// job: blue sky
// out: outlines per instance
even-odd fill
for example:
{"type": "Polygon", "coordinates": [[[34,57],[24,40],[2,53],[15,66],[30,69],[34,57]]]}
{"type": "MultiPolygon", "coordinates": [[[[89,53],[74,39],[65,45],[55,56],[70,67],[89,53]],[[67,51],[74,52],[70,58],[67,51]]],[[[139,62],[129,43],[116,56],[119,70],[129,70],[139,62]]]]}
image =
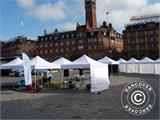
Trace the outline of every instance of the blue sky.
{"type": "MultiPolygon", "coordinates": [[[[3,40],[7,40],[11,38],[15,37],[19,35],[24,35],[33,38],[35,38],[40,35],[43,35],[43,30],[46,29],[48,33],[53,32],[58,27],[59,31],[74,30],[77,22],[81,24],[85,24],[85,19],[84,0],[0,0],[0,39],[3,40]]],[[[160,7],[160,3],[159,0],[124,0],[116,5],[114,4],[120,1],[118,0],[97,0],[97,21],[99,26],[106,19],[107,23],[112,22],[116,30],[121,31],[124,29],[124,25],[128,22],[130,17],[134,15],[136,15],[153,14],[158,12],[160,7]],[[108,11],[111,13],[107,16],[104,16],[106,11],[108,11]]]]}

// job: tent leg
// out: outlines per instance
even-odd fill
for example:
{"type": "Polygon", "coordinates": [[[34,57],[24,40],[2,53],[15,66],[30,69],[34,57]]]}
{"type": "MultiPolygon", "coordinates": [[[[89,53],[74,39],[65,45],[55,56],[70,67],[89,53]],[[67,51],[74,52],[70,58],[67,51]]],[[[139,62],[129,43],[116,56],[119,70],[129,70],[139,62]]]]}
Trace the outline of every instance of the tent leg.
{"type": "Polygon", "coordinates": [[[63,79],[62,81],[63,77],[62,74],[63,76],[63,70],[60,70],[60,74],[61,78],[60,77],[61,81],[60,79],[61,84],[61,88],[62,90],[62,85],[63,79]]]}
{"type": "Polygon", "coordinates": [[[35,70],[35,75],[34,88],[34,94],[36,91],[36,68],[35,70]]]}

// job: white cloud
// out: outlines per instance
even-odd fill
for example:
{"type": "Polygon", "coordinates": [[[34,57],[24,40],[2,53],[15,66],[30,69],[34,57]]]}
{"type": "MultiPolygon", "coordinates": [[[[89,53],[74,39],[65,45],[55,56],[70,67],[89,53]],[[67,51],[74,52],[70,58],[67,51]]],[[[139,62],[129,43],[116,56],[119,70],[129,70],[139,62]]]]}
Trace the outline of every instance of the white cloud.
{"type": "Polygon", "coordinates": [[[35,6],[35,0],[17,0],[18,5],[21,7],[26,9],[27,8],[31,8],[35,6]]]}
{"type": "Polygon", "coordinates": [[[160,2],[158,3],[153,4],[149,4],[149,1],[147,0],[120,0],[122,1],[116,0],[97,0],[97,17],[98,25],[102,24],[103,21],[107,21],[107,23],[111,22],[116,29],[123,29],[125,24],[129,22],[131,16],[145,15],[150,14],[160,13],[160,2]],[[106,13],[108,10],[109,12],[109,14],[107,16],[106,13]]]}
{"type": "Polygon", "coordinates": [[[34,8],[28,11],[28,13],[29,15],[37,18],[44,21],[45,20],[60,20],[64,18],[65,18],[65,10],[64,12],[65,5],[64,1],[58,1],[57,3],[53,4],[50,3],[44,4],[37,6],[34,8]]]}
{"type": "Polygon", "coordinates": [[[67,23],[57,24],[55,25],[54,28],[60,30],[58,31],[62,31],[75,30],[76,28],[76,23],[69,22],[65,22],[67,23]]]}
{"type": "MultiPolygon", "coordinates": [[[[42,3],[36,3],[35,0],[17,0],[18,4],[22,7],[26,8],[28,15],[37,18],[38,20],[45,21],[52,20],[58,24],[54,25],[61,30],[70,30],[75,29],[75,25],[76,26],[73,22],[79,22],[80,19],[84,21],[83,23],[85,23],[85,15],[84,0],[73,0],[72,3],[64,0],[54,0],[54,2],[42,3]],[[68,21],[65,24],[64,21],[68,21]]],[[[111,22],[115,28],[116,29],[123,29],[125,24],[128,23],[131,16],[145,15],[148,14],[160,13],[160,2],[154,3],[153,4],[149,3],[149,0],[101,0],[97,0],[97,17],[98,25],[102,24],[103,21],[107,21],[107,23],[111,22]],[[109,12],[108,16],[105,12],[109,12]]]]}

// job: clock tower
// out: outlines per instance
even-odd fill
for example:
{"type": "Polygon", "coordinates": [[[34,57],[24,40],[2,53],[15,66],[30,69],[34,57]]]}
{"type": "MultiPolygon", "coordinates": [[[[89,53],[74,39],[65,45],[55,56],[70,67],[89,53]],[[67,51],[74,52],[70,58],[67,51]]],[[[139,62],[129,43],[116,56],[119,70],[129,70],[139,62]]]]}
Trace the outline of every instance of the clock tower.
{"type": "Polygon", "coordinates": [[[85,5],[86,19],[86,25],[88,25],[92,28],[93,27],[97,27],[96,11],[96,0],[85,0],[85,5]]]}

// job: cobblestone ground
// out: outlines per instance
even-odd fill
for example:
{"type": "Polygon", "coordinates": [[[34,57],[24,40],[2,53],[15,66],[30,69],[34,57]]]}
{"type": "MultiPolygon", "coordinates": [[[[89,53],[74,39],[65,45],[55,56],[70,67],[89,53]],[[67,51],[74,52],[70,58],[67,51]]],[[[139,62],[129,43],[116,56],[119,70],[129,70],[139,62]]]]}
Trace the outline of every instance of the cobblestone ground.
{"type": "MultiPolygon", "coordinates": [[[[45,89],[40,92],[35,94],[31,93],[18,92],[10,90],[1,90],[1,118],[4,119],[159,119],[159,83],[160,81],[159,76],[151,75],[147,75],[125,74],[120,74],[118,75],[114,75],[110,76],[111,85],[109,89],[105,91],[100,94],[91,94],[87,91],[83,89],[80,90],[76,89],[70,90],[66,89],[61,90],[45,89]],[[152,86],[155,91],[156,95],[156,101],[154,107],[150,112],[146,114],[141,116],[137,116],[131,115],[124,110],[121,104],[121,92],[124,86],[133,81],[144,81],[148,83],[152,86]]],[[[3,78],[6,79],[8,78],[3,78]]]]}

